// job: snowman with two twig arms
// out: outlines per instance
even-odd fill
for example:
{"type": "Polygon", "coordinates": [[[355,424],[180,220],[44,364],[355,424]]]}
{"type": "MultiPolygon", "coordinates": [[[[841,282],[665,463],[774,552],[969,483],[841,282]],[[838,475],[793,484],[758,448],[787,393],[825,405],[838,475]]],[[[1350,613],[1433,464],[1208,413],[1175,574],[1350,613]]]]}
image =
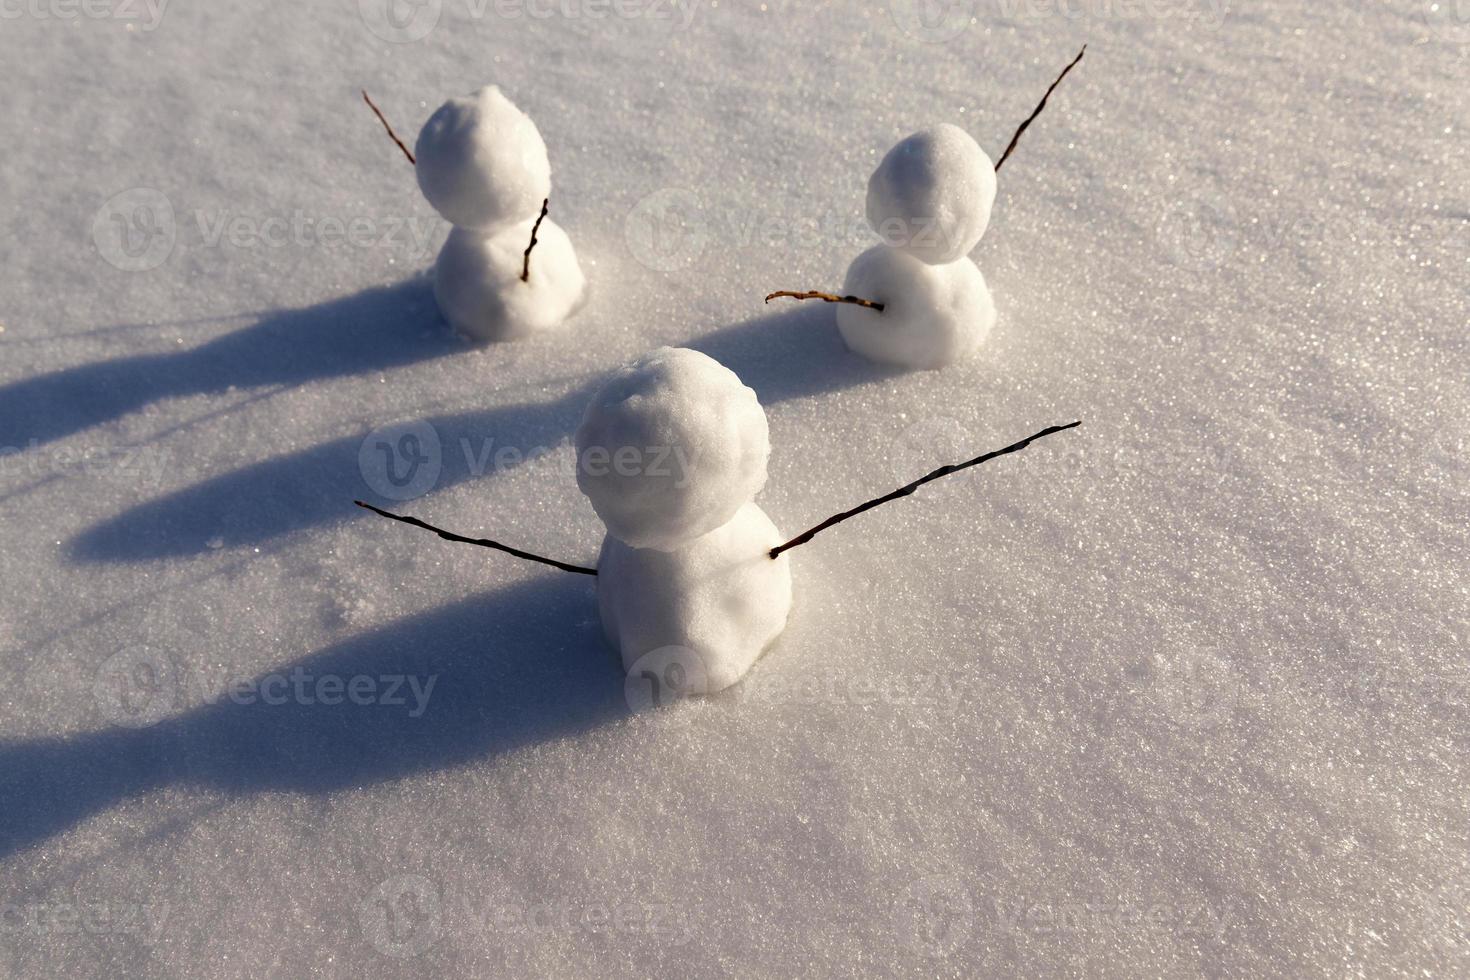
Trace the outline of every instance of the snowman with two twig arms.
{"type": "Polygon", "coordinates": [[[591,399],[576,435],[577,483],[607,528],[596,567],[578,566],[541,556],[488,539],[466,537],[359,502],[380,515],[433,531],[448,540],[480,545],[574,573],[596,575],[599,612],[605,636],[631,672],[648,656],[671,650],[682,679],[677,696],[712,693],[736,684],[784,630],[792,602],[792,576],[786,551],[806,543],[826,529],[876,507],[913,493],[928,482],[1024,448],[1032,441],[1081,424],[1055,425],[1006,447],[961,463],[943,466],[900,488],[830,517],[788,541],[754,499],[765,484],[770,447],[767,419],[756,395],[733,372],[701,352],[665,346],[615,373],[591,399]]]}

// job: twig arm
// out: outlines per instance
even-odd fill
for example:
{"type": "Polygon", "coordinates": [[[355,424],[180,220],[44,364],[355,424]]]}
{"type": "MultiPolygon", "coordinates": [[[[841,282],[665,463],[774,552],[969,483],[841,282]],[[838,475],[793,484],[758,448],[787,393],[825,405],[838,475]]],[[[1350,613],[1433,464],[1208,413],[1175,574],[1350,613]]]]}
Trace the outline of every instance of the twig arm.
{"type": "Polygon", "coordinates": [[[767,305],[773,298],[790,298],[798,300],[818,299],[830,303],[843,303],[856,305],[872,309],[881,313],[885,307],[883,303],[873,301],[851,295],[840,296],[835,294],[818,291],[800,291],[780,290],[769,294],[764,298],[767,305]]]}
{"type": "Polygon", "coordinates": [[[1042,111],[1045,107],[1050,96],[1062,80],[1082,58],[1086,48],[1085,44],[1074,59],[1068,64],[1051,84],[1034,110],[1018,127],[1005,150],[993,168],[998,171],[1015,148],[1021,136],[1042,111]]]}
{"type": "Polygon", "coordinates": [[[357,499],[354,503],[383,517],[433,532],[446,541],[471,544],[497,550],[525,560],[545,564],[569,572],[591,575],[597,575],[597,569],[573,565],[527,552],[487,539],[475,539],[449,532],[412,517],[391,513],[357,499]]]}
{"type": "Polygon", "coordinates": [[[417,164],[414,155],[405,144],[397,135],[384,115],[365,90],[360,91],[364,100],[377,117],[390,137],[402,152],[411,164],[417,164]]]}
{"type": "Polygon", "coordinates": [[[528,282],[529,276],[529,265],[531,253],[538,241],[537,234],[542,222],[547,216],[549,208],[549,198],[543,200],[543,204],[540,213],[534,224],[531,232],[530,241],[524,253],[523,260],[523,270],[521,276],[521,282],[528,282]]]}
{"type": "Polygon", "coordinates": [[[890,501],[909,495],[925,484],[962,470],[1026,448],[1034,440],[1082,425],[1080,420],[1064,425],[1048,427],[1018,442],[1001,449],[987,453],[965,462],[944,466],[890,493],[866,502],[852,509],[835,515],[788,541],[770,550],[769,554],[772,560],[785,551],[808,542],[817,534],[828,528],[890,501]]]}

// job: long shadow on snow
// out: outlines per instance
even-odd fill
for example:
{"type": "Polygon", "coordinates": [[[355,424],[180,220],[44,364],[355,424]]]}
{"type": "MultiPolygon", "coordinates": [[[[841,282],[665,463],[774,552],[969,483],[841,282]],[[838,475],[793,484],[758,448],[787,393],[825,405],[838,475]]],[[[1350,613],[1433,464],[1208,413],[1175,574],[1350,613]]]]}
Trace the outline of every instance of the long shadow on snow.
{"type": "MultiPolygon", "coordinates": [[[[111,728],[75,737],[0,744],[0,857],[34,845],[132,796],[172,784],[196,785],[242,794],[269,791],[326,794],[483,759],[525,745],[581,732],[627,715],[621,666],[597,633],[591,581],[558,572],[417,615],[335,645],[261,676],[291,678],[296,667],[311,679],[301,700],[279,681],[261,689],[284,704],[240,703],[224,697],[147,728],[111,728]],[[406,684],[397,693],[407,703],[322,704],[315,700],[315,680],[328,675],[340,678],[415,676],[423,690],[434,676],[421,716],[412,717],[417,701],[406,684]]],[[[378,680],[376,693],[387,696],[390,683],[378,680]]]]}
{"type": "MultiPolygon", "coordinates": [[[[138,506],[85,530],[70,543],[72,557],[80,561],[127,562],[201,553],[215,537],[230,547],[256,545],[293,531],[363,516],[351,501],[358,496],[392,507],[396,503],[373,494],[358,463],[363,438],[344,438],[257,463],[138,506]]],[[[867,382],[894,374],[849,352],[837,332],[832,308],[825,304],[808,304],[715,331],[688,343],[730,368],[769,405],[867,382]]],[[[434,488],[452,486],[468,479],[495,476],[494,452],[514,448],[501,460],[507,468],[570,437],[600,379],[595,379],[557,399],[423,419],[438,433],[442,468],[434,488]]],[[[534,542],[515,541],[517,518],[514,500],[495,507],[489,494],[483,533],[534,549],[534,542]]]]}
{"type": "Polygon", "coordinates": [[[32,377],[0,387],[0,446],[23,450],[44,445],[166,398],[269,385],[294,385],[317,379],[379,371],[446,355],[466,348],[439,318],[428,277],[420,276],[391,286],[375,288],[309,307],[270,313],[251,325],[187,350],[110,359],[32,377]]]}

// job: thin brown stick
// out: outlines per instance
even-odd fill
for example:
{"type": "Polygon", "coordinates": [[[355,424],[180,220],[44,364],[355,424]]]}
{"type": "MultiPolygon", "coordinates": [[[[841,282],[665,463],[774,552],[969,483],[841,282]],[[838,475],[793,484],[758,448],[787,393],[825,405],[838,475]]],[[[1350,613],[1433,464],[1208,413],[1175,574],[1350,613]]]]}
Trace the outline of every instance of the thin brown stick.
{"type": "Polygon", "coordinates": [[[549,565],[558,569],[579,574],[596,575],[598,571],[594,568],[573,565],[527,552],[487,539],[474,539],[443,530],[413,517],[393,514],[359,500],[354,500],[355,505],[371,511],[381,516],[433,532],[441,538],[452,542],[467,543],[498,550],[522,559],[549,565]]]}
{"type": "Polygon", "coordinates": [[[541,211],[532,229],[530,241],[524,253],[523,262],[523,271],[521,277],[521,282],[527,282],[529,275],[529,262],[531,253],[538,241],[537,234],[542,222],[546,218],[549,208],[549,199],[544,199],[541,211]]]}
{"type": "MultiPolygon", "coordinates": [[[[1018,127],[1000,158],[994,165],[994,169],[998,171],[1014,150],[1021,136],[1044,109],[1050,96],[1062,80],[1082,58],[1086,49],[1085,43],[1075,58],[1068,64],[1051,84],[1034,110],[1018,127]]],[[[880,312],[884,309],[884,304],[849,295],[843,296],[817,291],[798,292],[782,290],[770,294],[765,297],[766,304],[776,297],[787,297],[800,300],[819,299],[831,303],[849,303],[873,309],[880,312]]]]}
{"type": "Polygon", "coordinates": [[[768,294],[765,298],[765,303],[769,303],[773,298],[784,297],[800,300],[817,299],[830,303],[844,303],[856,305],[882,312],[885,308],[885,304],[872,301],[851,295],[840,296],[826,292],[814,291],[799,292],[795,291],[782,290],[768,294]]]}
{"type": "Polygon", "coordinates": [[[1014,150],[1021,136],[1042,111],[1045,107],[1050,96],[1061,81],[1082,58],[1086,48],[1085,44],[1074,59],[1068,64],[1051,84],[1034,110],[1021,124],[1015,132],[1009,144],[993,168],[998,171],[1014,150]]]}
{"type": "Polygon", "coordinates": [[[390,137],[397,145],[411,164],[416,164],[414,155],[394,131],[392,127],[382,112],[369,96],[365,89],[361,91],[363,98],[382,124],[390,137]]]}
{"type": "Polygon", "coordinates": [[[941,467],[913,482],[890,493],[866,502],[850,510],[833,516],[785,543],[771,549],[769,555],[773,560],[785,551],[810,541],[815,535],[828,528],[890,501],[912,494],[922,485],[967,468],[978,465],[992,459],[1024,449],[1034,440],[1081,425],[1080,420],[1069,424],[1049,427],[1005,448],[987,453],[966,462],[941,467]]]}

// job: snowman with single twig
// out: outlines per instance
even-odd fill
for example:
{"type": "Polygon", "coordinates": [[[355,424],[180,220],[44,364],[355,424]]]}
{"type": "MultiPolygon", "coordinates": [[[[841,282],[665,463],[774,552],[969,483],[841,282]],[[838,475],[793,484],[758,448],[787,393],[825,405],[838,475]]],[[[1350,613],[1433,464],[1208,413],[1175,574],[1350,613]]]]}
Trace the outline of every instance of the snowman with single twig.
{"type": "Polygon", "coordinates": [[[985,340],[997,320],[996,307],[982,272],[968,256],[988,229],[997,189],[996,175],[1062,79],[1082,58],[1085,46],[1046,91],[1039,104],[1017,130],[995,164],[975,140],[960,127],[945,123],[911,134],[890,149],[871,176],[867,187],[866,218],[882,242],[859,255],[847,269],[843,296],[821,291],[776,291],[764,298],[818,299],[839,304],[836,323],[848,348],[876,362],[918,369],[940,368],[973,353],[985,340]]]}
{"type": "Polygon", "coordinates": [[[426,199],[453,227],[436,260],[433,289],[443,315],[458,333],[479,343],[521,339],[562,325],[584,304],[588,287],[569,236],[549,215],[550,167],[546,145],[533,121],[492,84],[464,97],[447,100],[426,122],[410,152],[365,91],[362,96],[415,169],[418,184],[426,199]]]}

